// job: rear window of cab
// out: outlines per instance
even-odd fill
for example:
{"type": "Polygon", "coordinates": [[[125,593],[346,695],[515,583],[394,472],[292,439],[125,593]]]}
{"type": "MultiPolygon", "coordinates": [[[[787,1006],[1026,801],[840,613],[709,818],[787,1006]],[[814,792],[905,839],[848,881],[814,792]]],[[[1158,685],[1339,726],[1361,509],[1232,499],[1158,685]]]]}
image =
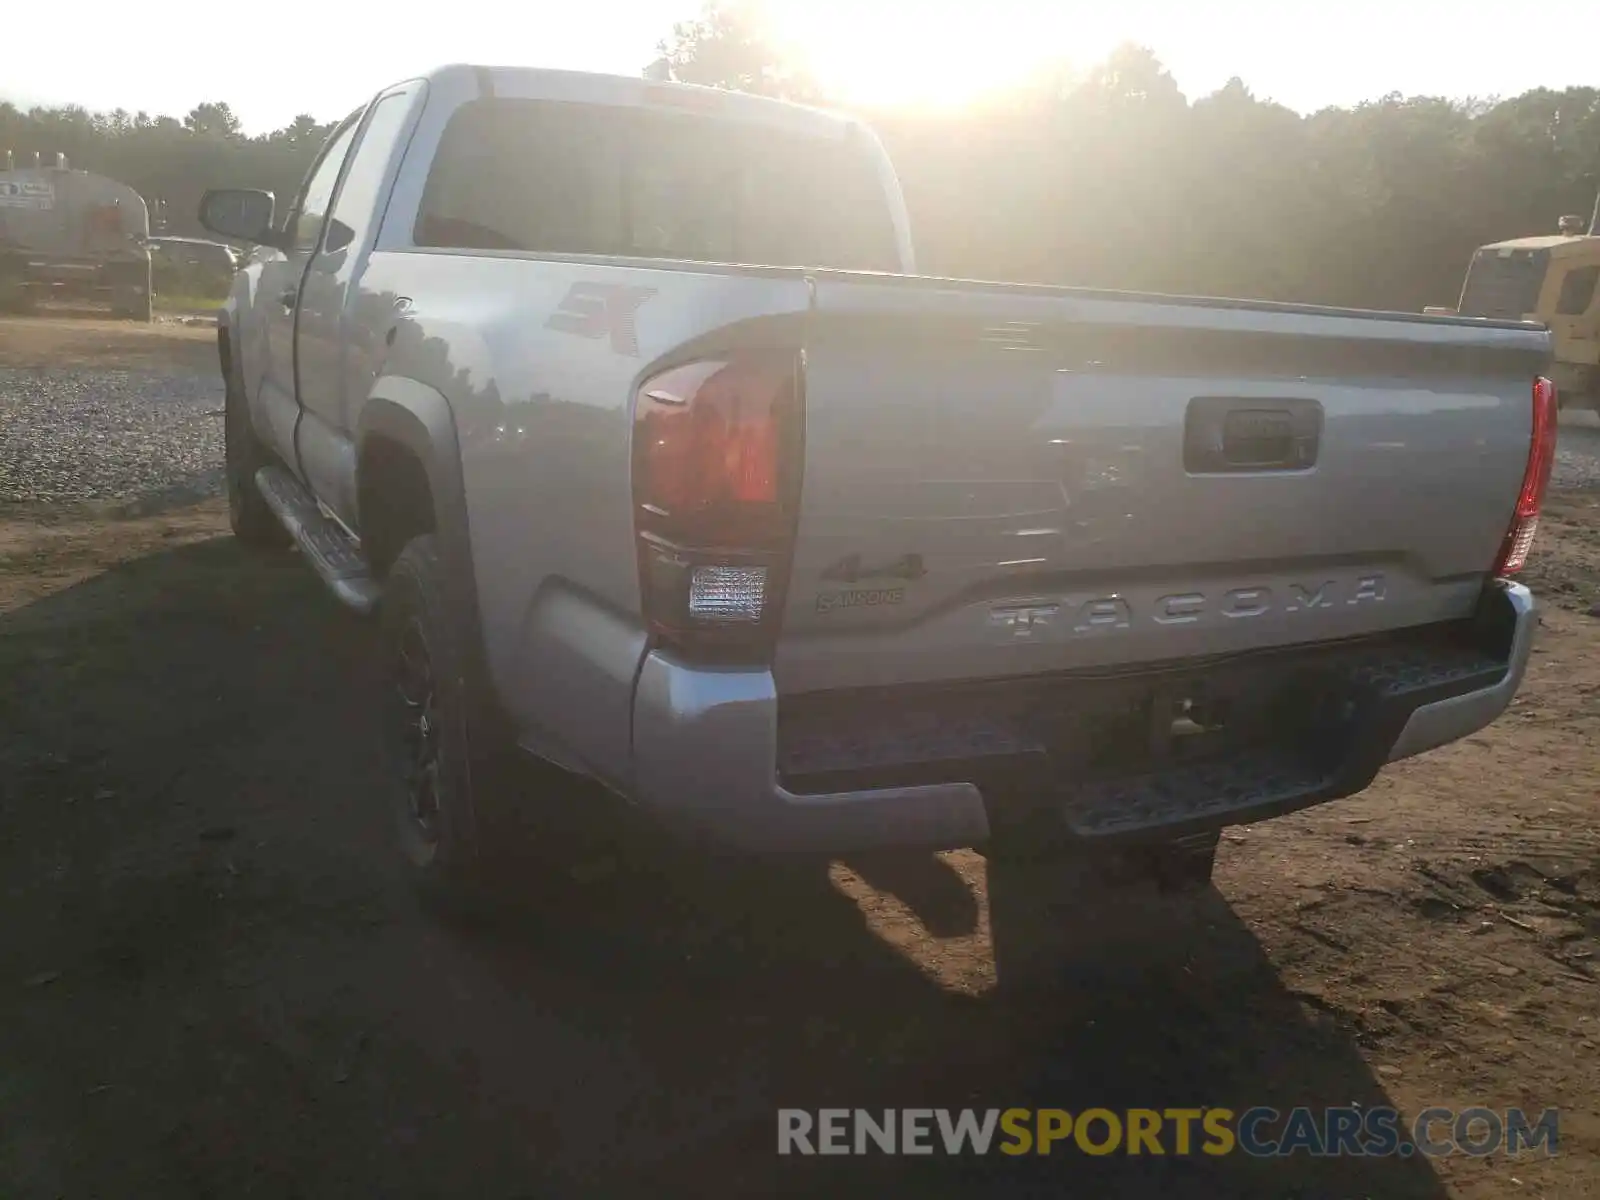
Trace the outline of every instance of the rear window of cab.
{"type": "Polygon", "coordinates": [[[855,141],[798,135],[687,112],[507,98],[470,101],[453,114],[432,164],[414,231],[415,245],[463,250],[483,249],[893,272],[900,270],[898,244],[876,157],[855,141]]]}

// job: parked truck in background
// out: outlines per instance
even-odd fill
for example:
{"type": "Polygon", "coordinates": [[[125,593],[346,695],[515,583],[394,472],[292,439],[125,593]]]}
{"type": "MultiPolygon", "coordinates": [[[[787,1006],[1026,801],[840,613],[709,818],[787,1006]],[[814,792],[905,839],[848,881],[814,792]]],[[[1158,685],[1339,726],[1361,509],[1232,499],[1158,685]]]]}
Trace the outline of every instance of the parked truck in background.
{"type": "Polygon", "coordinates": [[[1465,278],[1456,310],[1441,310],[1469,317],[1523,320],[1543,324],[1551,330],[1554,361],[1552,375],[1564,407],[1600,409],[1600,281],[1600,199],[1598,195],[1585,233],[1584,217],[1575,215],[1562,217],[1557,234],[1519,238],[1483,246],[1475,252],[1465,278]]]}
{"type": "Polygon", "coordinates": [[[192,237],[158,235],[149,238],[147,244],[151,255],[153,285],[170,297],[212,298],[225,294],[239,265],[240,254],[227,243],[192,237]]]}
{"type": "Polygon", "coordinates": [[[1533,597],[1513,579],[1529,550],[1555,449],[1549,332],[1530,324],[917,277],[900,187],[876,136],[853,119],[749,96],[620,77],[454,65],[385,90],[339,125],[285,212],[261,191],[208,192],[201,219],[215,234],[257,246],[235,281],[217,332],[226,393],[227,487],[233,531],[251,545],[294,541],[341,602],[380,619],[394,804],[408,857],[424,880],[469,891],[503,841],[492,832],[509,811],[555,819],[600,789],[502,787],[501,753],[515,751],[598,783],[673,828],[735,850],[837,853],[876,847],[1007,847],[1136,863],[1171,884],[1205,884],[1221,829],[1358,793],[1389,763],[1466,736],[1497,718],[1520,685],[1536,623],[1533,597]]]}
{"type": "Polygon", "coordinates": [[[151,255],[148,248],[149,216],[145,202],[133,188],[99,175],[71,168],[61,154],[47,164],[19,165],[9,152],[0,162],[0,310],[30,310],[40,299],[91,300],[109,304],[114,315],[148,322],[152,315],[151,255]]]}

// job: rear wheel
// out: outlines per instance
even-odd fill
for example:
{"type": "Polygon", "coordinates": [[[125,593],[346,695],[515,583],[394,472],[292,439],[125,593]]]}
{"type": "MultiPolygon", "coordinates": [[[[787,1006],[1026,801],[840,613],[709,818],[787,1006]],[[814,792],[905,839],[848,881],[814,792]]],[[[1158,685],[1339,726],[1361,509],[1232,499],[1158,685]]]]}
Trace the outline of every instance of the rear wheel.
{"type": "Polygon", "coordinates": [[[388,571],[380,613],[386,787],[403,857],[424,900],[449,915],[491,920],[507,910],[545,909],[559,893],[559,884],[584,857],[614,851],[620,831],[613,812],[560,768],[521,756],[510,725],[484,685],[474,685],[474,621],[453,602],[437,535],[428,532],[409,539],[388,571]]]}
{"type": "Polygon", "coordinates": [[[451,610],[436,537],[428,533],[408,541],[388,572],[381,612],[387,789],[403,855],[424,897],[456,911],[479,911],[492,897],[500,856],[489,833],[490,801],[504,773],[503,751],[468,686],[466,629],[451,610]]]}

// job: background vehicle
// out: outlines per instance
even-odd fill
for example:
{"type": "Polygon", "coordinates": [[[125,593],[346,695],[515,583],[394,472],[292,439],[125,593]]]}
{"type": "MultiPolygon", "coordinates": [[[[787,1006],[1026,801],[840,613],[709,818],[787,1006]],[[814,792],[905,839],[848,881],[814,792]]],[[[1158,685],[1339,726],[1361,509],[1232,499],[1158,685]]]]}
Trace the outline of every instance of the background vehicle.
{"type": "Polygon", "coordinates": [[[149,218],[145,203],[135,190],[108,178],[68,167],[65,157],[58,154],[49,165],[17,166],[9,152],[0,171],[0,308],[27,309],[42,298],[81,300],[89,298],[109,303],[115,315],[148,321],[152,314],[151,260],[148,248],[149,218]]]}
{"type": "Polygon", "coordinates": [[[338,127],[282,220],[266,192],[208,192],[201,215],[212,232],[261,246],[236,281],[218,329],[227,396],[228,490],[235,533],[258,544],[293,537],[338,598],[383,620],[401,829],[425,878],[466,881],[495,849],[499,804],[555,817],[582,793],[500,793],[496,749],[505,744],[596,781],[678,828],[742,850],[843,851],[878,846],[1020,845],[1131,854],[1167,879],[1208,880],[1219,829],[1361,791],[1385,763],[1462,737],[1497,717],[1520,683],[1536,621],[1531,595],[1517,583],[1555,451],[1548,333],[1530,324],[919,278],[896,178],[875,136],[851,119],[747,96],[628,78],[453,66],[387,90],[338,127]]]}
{"type": "Polygon", "coordinates": [[[1558,234],[1508,240],[1479,248],[1469,266],[1457,309],[1462,316],[1536,321],[1550,327],[1555,361],[1553,372],[1562,407],[1588,407],[1600,411],[1600,274],[1600,199],[1599,195],[1585,234],[1581,216],[1562,217],[1558,234]]]}
{"type": "Polygon", "coordinates": [[[225,294],[239,265],[240,255],[231,245],[206,239],[171,236],[155,236],[147,240],[151,253],[153,285],[164,295],[200,298],[219,296],[225,294]]]}

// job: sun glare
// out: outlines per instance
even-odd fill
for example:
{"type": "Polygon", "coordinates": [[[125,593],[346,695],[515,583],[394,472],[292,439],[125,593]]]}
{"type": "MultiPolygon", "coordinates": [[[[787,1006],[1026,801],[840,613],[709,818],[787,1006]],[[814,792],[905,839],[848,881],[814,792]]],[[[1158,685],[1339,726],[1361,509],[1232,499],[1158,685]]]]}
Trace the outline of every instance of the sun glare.
{"type": "Polygon", "coordinates": [[[973,20],[973,9],[955,10],[932,4],[915,8],[865,2],[851,6],[835,3],[794,4],[778,14],[777,31],[831,97],[847,103],[872,107],[961,107],[1021,84],[1059,56],[1062,43],[1043,34],[1042,21],[984,23],[973,20]]]}

